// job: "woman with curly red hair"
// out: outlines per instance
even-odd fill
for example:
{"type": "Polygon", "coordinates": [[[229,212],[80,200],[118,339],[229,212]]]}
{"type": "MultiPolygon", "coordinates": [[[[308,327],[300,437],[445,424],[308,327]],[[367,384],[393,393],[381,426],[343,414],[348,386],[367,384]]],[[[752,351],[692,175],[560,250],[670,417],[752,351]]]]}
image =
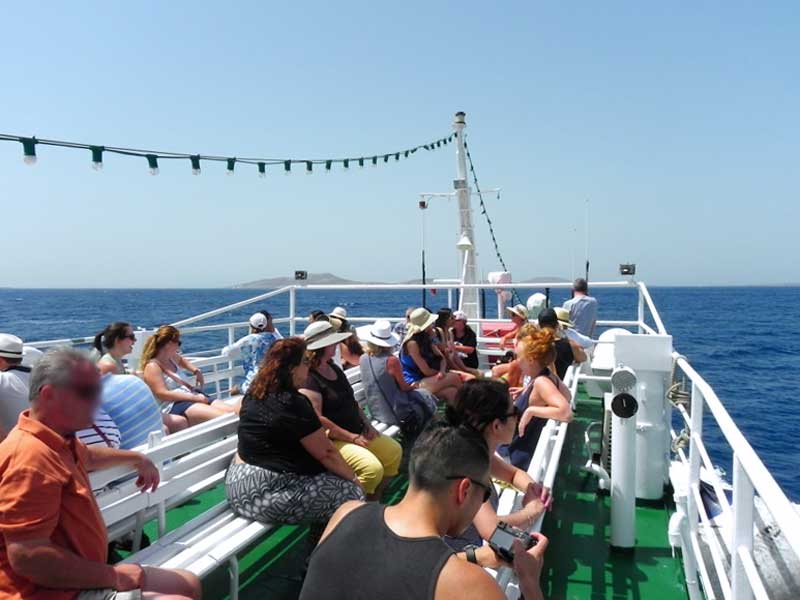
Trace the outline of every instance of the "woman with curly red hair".
{"type": "Polygon", "coordinates": [[[555,335],[553,329],[528,327],[523,330],[516,343],[516,353],[522,375],[525,380],[529,380],[514,403],[521,414],[517,431],[511,443],[505,451],[512,465],[524,470],[528,469],[542,429],[547,420],[572,421],[571,397],[570,392],[556,374],[552,373],[548,367],[556,358],[555,335]]]}

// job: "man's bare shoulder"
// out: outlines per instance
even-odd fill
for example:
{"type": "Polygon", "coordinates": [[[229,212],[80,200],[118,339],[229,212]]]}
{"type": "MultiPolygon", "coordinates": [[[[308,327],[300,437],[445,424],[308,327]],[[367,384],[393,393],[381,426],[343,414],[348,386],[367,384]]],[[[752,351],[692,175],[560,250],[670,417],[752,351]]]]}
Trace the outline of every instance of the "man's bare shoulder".
{"type": "Polygon", "coordinates": [[[441,572],[436,585],[435,600],[505,600],[504,595],[493,578],[480,566],[461,559],[453,555],[447,562],[441,572]]]}

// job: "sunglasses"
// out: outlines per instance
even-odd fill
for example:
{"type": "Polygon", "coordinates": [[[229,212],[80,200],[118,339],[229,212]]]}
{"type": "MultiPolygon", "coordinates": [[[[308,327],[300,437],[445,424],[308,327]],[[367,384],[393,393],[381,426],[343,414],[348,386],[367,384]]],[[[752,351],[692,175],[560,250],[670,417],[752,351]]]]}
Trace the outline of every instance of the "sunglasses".
{"type": "Polygon", "coordinates": [[[137,338],[136,337],[134,334],[129,334],[131,335],[125,335],[120,338],[123,339],[128,339],[134,342],[135,342],[137,338]]]}
{"type": "Polygon", "coordinates": [[[180,348],[182,346],[182,342],[180,339],[176,340],[177,339],[173,339],[169,341],[176,343],[180,348]]]}
{"type": "Polygon", "coordinates": [[[461,475],[453,475],[445,478],[446,480],[451,481],[459,480],[463,479],[467,479],[473,484],[480,487],[484,490],[484,496],[482,502],[484,503],[488,502],[491,497],[492,491],[491,486],[470,477],[461,475]]]}
{"type": "Polygon", "coordinates": [[[521,412],[519,408],[516,404],[514,404],[511,411],[501,417],[503,420],[507,420],[509,418],[513,417],[518,420],[521,416],[521,412]]]}
{"type": "Polygon", "coordinates": [[[72,384],[67,387],[83,400],[91,401],[97,398],[101,395],[102,387],[98,384],[72,384]]]}

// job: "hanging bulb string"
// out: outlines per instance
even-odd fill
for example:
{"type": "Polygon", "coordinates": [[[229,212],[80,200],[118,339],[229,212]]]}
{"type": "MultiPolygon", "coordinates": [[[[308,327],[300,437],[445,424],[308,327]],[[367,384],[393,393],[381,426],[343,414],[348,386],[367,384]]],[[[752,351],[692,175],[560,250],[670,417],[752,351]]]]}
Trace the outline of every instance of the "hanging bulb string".
{"type": "MultiPolygon", "coordinates": [[[[500,251],[498,242],[495,233],[492,221],[489,215],[478,180],[471,155],[467,143],[466,136],[463,141],[466,156],[469,164],[469,168],[478,197],[482,215],[484,216],[487,223],[491,239],[493,244],[497,259],[504,271],[509,271],[500,251]]],[[[521,298],[516,289],[512,288],[513,297],[516,297],[517,303],[522,304],[521,298]]],[[[499,190],[497,193],[497,200],[501,199],[499,190]]]]}
{"type": "Polygon", "coordinates": [[[11,141],[21,143],[25,146],[27,155],[30,147],[35,159],[35,146],[52,146],[73,149],[90,150],[95,157],[96,149],[101,148],[102,152],[126,156],[162,159],[167,160],[187,160],[191,162],[193,171],[199,171],[199,162],[225,162],[229,168],[231,159],[236,163],[256,165],[260,174],[264,174],[267,166],[283,165],[287,173],[291,171],[291,165],[304,165],[308,173],[313,172],[313,165],[324,165],[327,172],[335,164],[340,164],[347,169],[354,163],[362,167],[366,160],[376,167],[380,159],[387,164],[391,158],[398,162],[402,156],[408,158],[419,150],[433,151],[453,141],[458,134],[454,133],[427,144],[422,144],[406,150],[384,153],[342,158],[300,159],[249,157],[241,158],[237,157],[177,152],[148,150],[137,148],[100,145],[6,134],[0,134],[0,141],[11,141]]]}

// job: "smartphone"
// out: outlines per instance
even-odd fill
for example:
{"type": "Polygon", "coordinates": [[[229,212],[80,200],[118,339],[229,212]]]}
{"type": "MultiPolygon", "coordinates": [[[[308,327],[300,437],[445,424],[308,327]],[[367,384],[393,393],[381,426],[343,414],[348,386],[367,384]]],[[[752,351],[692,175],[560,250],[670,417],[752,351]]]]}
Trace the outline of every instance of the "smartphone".
{"type": "Polygon", "coordinates": [[[509,525],[504,522],[500,522],[493,533],[488,542],[495,553],[508,563],[512,563],[514,559],[513,541],[518,538],[522,543],[524,548],[528,550],[536,544],[536,539],[525,531],[519,529],[509,525]]]}

